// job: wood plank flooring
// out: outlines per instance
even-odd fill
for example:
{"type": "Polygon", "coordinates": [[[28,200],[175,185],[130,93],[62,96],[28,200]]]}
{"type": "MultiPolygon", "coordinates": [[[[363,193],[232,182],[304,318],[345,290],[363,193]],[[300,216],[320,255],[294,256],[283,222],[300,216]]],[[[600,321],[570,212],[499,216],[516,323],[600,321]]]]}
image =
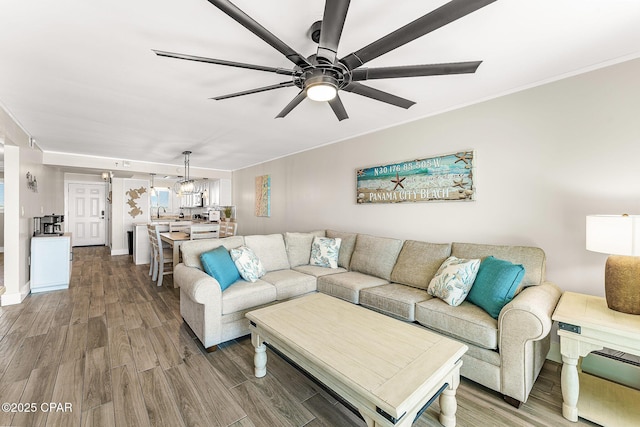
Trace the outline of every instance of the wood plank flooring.
{"type": "MultiPolygon", "coordinates": [[[[69,290],[29,295],[21,305],[0,307],[0,403],[33,404],[34,412],[0,412],[0,426],[230,426],[237,427],[310,426],[365,426],[363,421],[275,354],[269,351],[267,376],[257,380],[253,375],[253,347],[247,338],[224,343],[217,352],[207,354],[179,314],[179,292],[173,288],[172,276],[167,276],[162,287],[158,289],[148,276],[148,266],[134,266],[128,256],[111,257],[105,247],[74,248],[73,276],[69,290]]],[[[560,365],[547,361],[527,403],[517,410],[506,404],[497,393],[463,379],[458,392],[458,426],[560,426],[593,425],[581,419],[576,425],[561,417],[560,365]]],[[[440,426],[437,420],[438,406],[436,401],[413,426],[440,426]]]]}

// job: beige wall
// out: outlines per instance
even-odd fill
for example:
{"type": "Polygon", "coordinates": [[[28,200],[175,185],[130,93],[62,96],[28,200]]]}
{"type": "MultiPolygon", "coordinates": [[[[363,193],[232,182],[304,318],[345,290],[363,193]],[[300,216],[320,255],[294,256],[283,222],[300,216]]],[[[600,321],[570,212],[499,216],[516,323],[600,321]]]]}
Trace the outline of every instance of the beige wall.
{"type": "MultiPolygon", "coordinates": [[[[547,277],[566,289],[602,296],[605,255],[585,251],[585,215],[596,213],[640,213],[640,166],[640,127],[637,122],[640,109],[640,60],[635,60],[410,123],[233,172],[233,191],[241,234],[299,231],[326,228],[437,242],[459,241],[540,246],[548,253],[547,277]],[[408,204],[360,205],[355,204],[355,169],[475,148],[477,159],[477,201],[408,204]],[[259,218],[254,215],[254,177],[271,174],[271,218],[259,218]]],[[[358,111],[353,111],[350,120],[358,120],[358,111]]]]}
{"type": "MultiPolygon", "coordinates": [[[[1,247],[3,252],[4,250],[4,212],[0,213],[0,249],[1,247]]],[[[4,173],[0,171],[0,177],[4,182],[4,173]]]]}
{"type": "Polygon", "coordinates": [[[5,292],[0,299],[2,305],[19,303],[29,292],[29,265],[30,241],[32,233],[33,216],[41,216],[43,212],[51,212],[62,209],[61,190],[61,174],[57,169],[43,165],[41,149],[29,147],[29,137],[5,110],[0,109],[0,136],[5,142],[5,194],[4,237],[5,259],[5,292]],[[27,172],[35,176],[38,182],[38,193],[27,188],[27,172]]]}

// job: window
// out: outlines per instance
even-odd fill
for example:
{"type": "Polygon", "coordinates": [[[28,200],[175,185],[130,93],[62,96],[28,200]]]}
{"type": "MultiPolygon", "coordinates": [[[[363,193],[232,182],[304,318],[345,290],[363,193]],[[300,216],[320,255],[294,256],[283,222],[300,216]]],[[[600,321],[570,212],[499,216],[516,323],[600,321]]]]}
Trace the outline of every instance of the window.
{"type": "Polygon", "coordinates": [[[170,188],[160,187],[154,187],[154,191],[151,192],[151,207],[155,209],[159,208],[163,208],[168,211],[170,210],[171,192],[170,188]]]}

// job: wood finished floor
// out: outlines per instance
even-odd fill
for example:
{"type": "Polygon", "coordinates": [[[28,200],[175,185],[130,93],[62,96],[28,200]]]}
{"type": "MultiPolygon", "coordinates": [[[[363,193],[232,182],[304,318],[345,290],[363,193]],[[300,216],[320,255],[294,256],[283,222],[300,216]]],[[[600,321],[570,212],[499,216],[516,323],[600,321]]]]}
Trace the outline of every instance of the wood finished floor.
{"type": "MultiPolygon", "coordinates": [[[[265,426],[365,426],[364,422],[269,350],[267,376],[257,380],[253,375],[253,349],[248,338],[225,343],[216,353],[207,354],[182,320],[179,311],[179,292],[173,288],[172,276],[166,276],[163,287],[157,288],[148,277],[148,266],[134,266],[128,256],[111,257],[105,247],[74,248],[73,276],[69,290],[29,295],[22,304],[0,308],[0,403],[35,403],[36,412],[0,412],[0,426],[265,426]],[[42,411],[42,403],[71,404],[71,412],[42,411]]],[[[581,419],[576,425],[561,417],[560,365],[547,361],[527,403],[517,410],[504,403],[498,394],[464,379],[458,391],[457,426],[563,426],[594,425],[581,419]]],[[[439,426],[437,419],[439,409],[436,401],[413,426],[439,426]]]]}

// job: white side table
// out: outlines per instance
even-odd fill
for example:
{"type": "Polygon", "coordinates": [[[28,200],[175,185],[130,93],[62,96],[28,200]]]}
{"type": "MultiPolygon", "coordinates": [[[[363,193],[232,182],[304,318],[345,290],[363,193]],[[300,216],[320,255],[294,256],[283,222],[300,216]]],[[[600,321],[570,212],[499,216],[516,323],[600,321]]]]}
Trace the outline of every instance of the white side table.
{"type": "Polygon", "coordinates": [[[561,378],[563,401],[563,416],[570,421],[577,421],[578,415],[605,426],[623,426],[640,425],[640,391],[600,378],[581,372],[580,365],[581,359],[592,351],[607,348],[640,356],[640,315],[632,315],[610,310],[604,298],[569,292],[565,292],[562,296],[551,319],[559,322],[560,345],[563,364],[561,378]]]}

